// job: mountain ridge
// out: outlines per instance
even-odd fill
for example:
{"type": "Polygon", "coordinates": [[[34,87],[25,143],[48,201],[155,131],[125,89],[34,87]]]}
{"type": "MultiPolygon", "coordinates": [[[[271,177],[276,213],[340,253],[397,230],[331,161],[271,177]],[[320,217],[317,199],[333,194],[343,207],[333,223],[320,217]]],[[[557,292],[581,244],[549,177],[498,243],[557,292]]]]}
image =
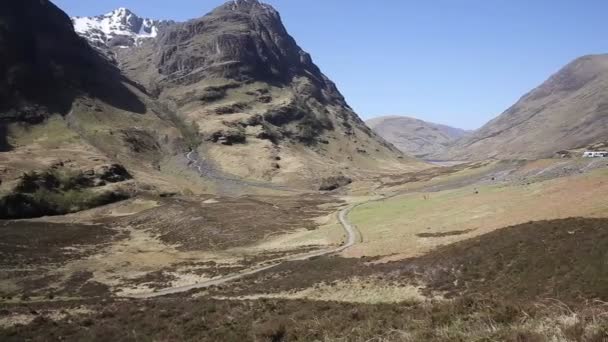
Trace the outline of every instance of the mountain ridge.
{"type": "Polygon", "coordinates": [[[391,143],[404,152],[419,158],[425,158],[429,156],[443,151],[449,146],[457,141],[471,134],[471,131],[456,128],[441,124],[432,123],[412,117],[406,116],[390,115],[372,118],[366,121],[367,125],[383,138],[391,143]]]}
{"type": "Polygon", "coordinates": [[[557,152],[581,147],[601,141],[605,141],[608,126],[608,54],[581,56],[566,65],[540,85],[524,95],[513,105],[500,115],[487,123],[467,139],[463,139],[443,153],[438,153],[436,157],[444,159],[481,159],[486,158],[509,159],[531,159],[549,157],[557,152]]]}

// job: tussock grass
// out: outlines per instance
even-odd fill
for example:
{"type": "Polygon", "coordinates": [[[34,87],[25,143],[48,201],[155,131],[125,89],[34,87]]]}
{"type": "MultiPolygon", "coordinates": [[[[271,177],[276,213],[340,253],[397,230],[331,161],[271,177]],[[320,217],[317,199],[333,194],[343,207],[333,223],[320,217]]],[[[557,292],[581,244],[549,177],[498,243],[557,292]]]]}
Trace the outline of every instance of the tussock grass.
{"type": "MultiPolygon", "coordinates": [[[[482,301],[466,298],[444,302],[409,302],[373,305],[299,300],[276,300],[234,301],[201,299],[168,298],[137,302],[115,302],[110,304],[89,306],[90,314],[66,317],[56,322],[42,315],[28,325],[8,327],[0,331],[0,339],[8,341],[19,340],[42,340],[46,341],[71,340],[104,341],[110,340],[133,341],[149,340],[164,341],[172,340],[187,341],[422,341],[572,341],[599,342],[608,339],[608,321],[605,305],[598,304],[576,312],[558,303],[541,303],[520,306],[501,301],[482,301]]],[[[26,307],[8,307],[9,314],[16,314],[37,309],[30,305],[26,307]]]]}

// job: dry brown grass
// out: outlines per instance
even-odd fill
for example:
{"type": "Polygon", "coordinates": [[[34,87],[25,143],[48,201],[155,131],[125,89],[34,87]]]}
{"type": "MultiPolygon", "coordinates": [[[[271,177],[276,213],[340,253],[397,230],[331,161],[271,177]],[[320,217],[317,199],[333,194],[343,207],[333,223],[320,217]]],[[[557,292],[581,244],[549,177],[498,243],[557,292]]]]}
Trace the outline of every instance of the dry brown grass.
{"type": "Polygon", "coordinates": [[[60,316],[55,313],[65,304],[18,306],[5,306],[0,322],[12,319],[15,325],[0,328],[0,338],[4,341],[80,341],[106,341],[110,340],[129,341],[153,340],[206,341],[441,341],[526,341],[600,342],[606,339],[608,331],[606,308],[600,305],[574,311],[557,303],[521,306],[502,301],[481,301],[465,298],[450,302],[430,303],[407,302],[396,304],[369,305],[301,300],[276,300],[234,301],[174,298],[134,302],[120,302],[86,305],[79,308],[67,310],[60,316]]]}
{"type": "Polygon", "coordinates": [[[608,189],[608,175],[605,170],[599,170],[589,174],[560,178],[528,185],[523,184],[471,186],[431,193],[411,193],[386,200],[363,205],[355,209],[350,215],[350,219],[362,232],[363,242],[347,252],[347,256],[362,256],[395,255],[393,259],[420,255],[429,251],[438,246],[451,243],[482,234],[511,225],[537,220],[567,218],[572,216],[593,217],[605,217],[608,212],[608,204],[604,195],[608,189]],[[446,233],[455,231],[469,231],[468,234],[455,235],[446,233]]]}

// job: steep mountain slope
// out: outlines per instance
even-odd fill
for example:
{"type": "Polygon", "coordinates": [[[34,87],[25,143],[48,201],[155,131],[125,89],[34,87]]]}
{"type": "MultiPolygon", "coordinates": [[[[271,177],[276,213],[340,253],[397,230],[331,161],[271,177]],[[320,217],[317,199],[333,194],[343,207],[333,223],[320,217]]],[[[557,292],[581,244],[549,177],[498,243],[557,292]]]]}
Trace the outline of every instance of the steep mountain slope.
{"type": "Polygon", "coordinates": [[[155,20],[147,18],[141,18],[128,9],[124,8],[119,8],[111,12],[103,15],[92,17],[76,17],[72,18],[75,30],[80,35],[88,40],[91,45],[98,47],[130,47],[139,44],[143,40],[154,38],[157,36],[159,31],[172,24],[172,21],[167,21],[155,20]]]}
{"type": "Polygon", "coordinates": [[[79,37],[75,34],[68,17],[50,2],[20,1],[18,2],[6,2],[1,5],[0,21],[3,25],[0,31],[0,103],[1,117],[4,121],[17,120],[31,122],[41,121],[52,112],[67,114],[74,98],[82,94],[88,94],[111,101],[119,97],[113,94],[121,94],[125,103],[115,104],[136,111],[141,111],[143,107],[122,84],[124,79],[79,37]]]}
{"type": "Polygon", "coordinates": [[[571,149],[606,140],[608,135],[608,55],[593,55],[579,58],[565,67],[540,86],[527,94],[504,113],[481,128],[471,137],[460,142],[438,157],[447,159],[522,158],[530,159],[549,156],[561,150],[571,149]]]}
{"type": "MultiPolygon", "coordinates": [[[[94,180],[97,171],[112,169],[111,165],[123,164],[136,181],[152,185],[154,177],[161,177],[158,166],[175,155],[187,150],[187,131],[173,115],[146,95],[138,86],[124,77],[119,70],[77,35],[68,16],[49,1],[33,0],[3,2],[0,6],[0,151],[0,194],[4,194],[16,188],[37,189],[49,196],[59,197],[63,191],[67,192],[94,184],[98,193],[105,187],[114,188],[113,184],[94,180]],[[47,184],[38,184],[40,177],[57,180],[47,184]],[[66,185],[60,183],[68,179],[78,180],[66,185]],[[26,178],[37,184],[27,184],[26,178]],[[25,177],[23,173],[30,173],[31,178],[25,177]]],[[[135,191],[136,184],[131,183],[124,185],[135,191]]],[[[179,188],[177,181],[171,188],[179,188]]]]}
{"type": "Polygon", "coordinates": [[[170,26],[153,41],[148,41],[134,48],[117,50],[117,57],[125,73],[179,113],[183,119],[198,127],[207,143],[198,151],[221,170],[244,177],[292,184],[302,179],[318,182],[320,176],[330,176],[340,172],[353,173],[355,168],[379,170],[383,168],[401,167],[403,157],[396,149],[372,132],[352,110],[334,85],[319,69],[286,31],[276,10],[255,0],[236,0],[227,3],[201,18],[170,26]]]}
{"type": "Polygon", "coordinates": [[[436,124],[409,117],[399,116],[384,116],[375,118],[366,121],[366,124],[371,128],[379,135],[405,153],[421,158],[425,158],[431,155],[444,152],[446,148],[459,139],[468,136],[472,132],[439,124],[436,124]]]}

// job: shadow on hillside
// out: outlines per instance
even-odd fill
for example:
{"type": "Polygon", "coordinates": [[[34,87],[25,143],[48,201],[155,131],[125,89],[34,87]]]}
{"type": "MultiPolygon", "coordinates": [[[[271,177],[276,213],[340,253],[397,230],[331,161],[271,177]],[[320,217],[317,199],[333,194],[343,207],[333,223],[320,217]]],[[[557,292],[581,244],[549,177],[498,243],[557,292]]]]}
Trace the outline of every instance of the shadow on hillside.
{"type": "Polygon", "coordinates": [[[138,85],[134,84],[123,76],[121,75],[119,70],[104,65],[105,68],[115,70],[109,70],[106,72],[100,72],[99,77],[103,77],[108,74],[113,75],[111,79],[102,80],[101,84],[94,83],[85,90],[91,97],[98,99],[115,108],[130,112],[139,114],[143,114],[147,112],[146,105],[142,102],[137,94],[129,87],[138,88],[138,85]]]}
{"type": "Polygon", "coordinates": [[[8,130],[5,124],[0,124],[0,152],[6,152],[11,151],[13,147],[12,147],[8,141],[8,130]]]}
{"type": "Polygon", "coordinates": [[[69,17],[57,7],[47,1],[14,1],[6,4],[0,14],[0,21],[3,25],[0,35],[0,108],[0,120],[11,122],[17,121],[36,123],[55,113],[67,114],[70,110],[76,97],[91,96],[119,109],[136,113],[146,113],[146,107],[135,92],[125,85],[129,82],[114,65],[75,33],[69,17]]]}

